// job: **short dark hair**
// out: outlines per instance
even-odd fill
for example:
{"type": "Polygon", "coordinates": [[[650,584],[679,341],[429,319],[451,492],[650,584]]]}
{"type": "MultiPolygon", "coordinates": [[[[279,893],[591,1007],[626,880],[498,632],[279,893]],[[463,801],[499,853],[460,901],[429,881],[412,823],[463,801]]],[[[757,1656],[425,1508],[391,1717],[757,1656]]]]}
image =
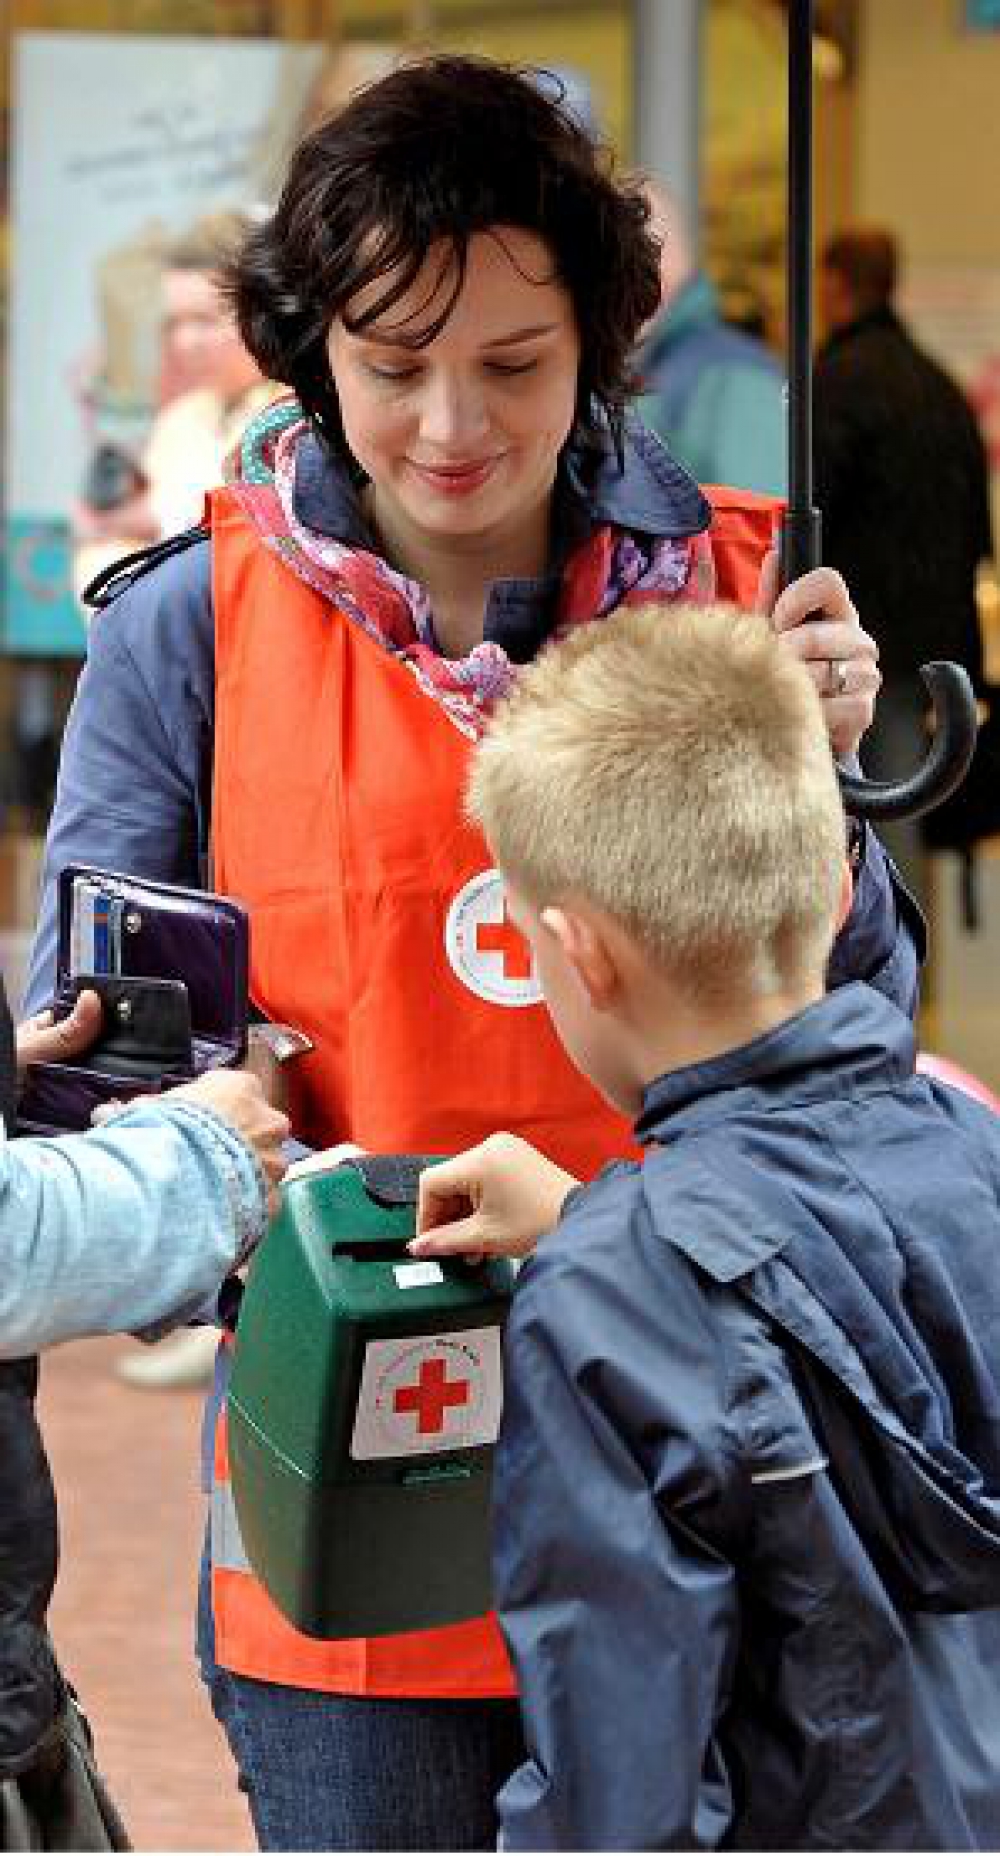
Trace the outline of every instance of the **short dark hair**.
{"type": "Polygon", "coordinates": [[[450,243],[455,265],[455,287],[421,340],[430,341],[447,321],[464,281],[469,239],[492,225],[506,224],[533,232],[550,247],[559,279],[572,299],[581,342],[576,428],[592,437],[603,412],[619,447],[625,404],[635,385],[628,359],[639,330],[659,305],[658,247],[648,230],[649,209],[638,186],[613,179],[611,158],[565,105],[557,79],[476,57],[438,55],[407,63],[357,93],[348,105],[309,134],[295,150],[275,213],[253,229],[227,273],[242,339],[267,377],[289,383],[310,419],[339,452],[347,448],[326,349],[330,323],[356,293],[385,277],[386,286],[350,326],[365,327],[402,298],[438,241],[450,243]]]}
{"type": "Polygon", "coordinates": [[[824,246],[821,259],[823,267],[831,270],[845,280],[860,310],[866,311],[887,306],[892,302],[896,290],[899,267],[898,245],[891,232],[879,225],[858,225],[845,228],[831,237],[824,246]]]}

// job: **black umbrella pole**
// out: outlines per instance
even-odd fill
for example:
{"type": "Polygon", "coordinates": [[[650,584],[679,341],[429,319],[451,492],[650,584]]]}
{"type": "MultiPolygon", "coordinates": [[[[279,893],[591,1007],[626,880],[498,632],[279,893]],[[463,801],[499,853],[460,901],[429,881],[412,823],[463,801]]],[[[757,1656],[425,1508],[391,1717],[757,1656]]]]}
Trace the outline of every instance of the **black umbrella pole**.
{"type": "Polygon", "coordinates": [[[785,585],[821,563],[821,516],[814,504],[812,427],[813,267],[812,150],[812,56],[813,0],[788,0],[788,122],[787,309],[789,372],[787,418],[788,450],[788,506],[781,527],[781,585],[785,585]]]}
{"type": "MultiPolygon", "coordinates": [[[[814,504],[812,409],[813,214],[812,209],[812,56],[813,0],[788,0],[788,141],[789,147],[787,244],[788,405],[788,504],[780,535],[780,570],[782,587],[821,564],[821,514],[814,504]]],[[[935,707],[936,736],[924,764],[910,780],[876,784],[840,770],[842,794],[847,808],[861,818],[913,818],[930,809],[957,787],[966,772],[976,740],[976,708],[969,677],[959,665],[944,663],[925,666],[922,672],[935,707]]]]}

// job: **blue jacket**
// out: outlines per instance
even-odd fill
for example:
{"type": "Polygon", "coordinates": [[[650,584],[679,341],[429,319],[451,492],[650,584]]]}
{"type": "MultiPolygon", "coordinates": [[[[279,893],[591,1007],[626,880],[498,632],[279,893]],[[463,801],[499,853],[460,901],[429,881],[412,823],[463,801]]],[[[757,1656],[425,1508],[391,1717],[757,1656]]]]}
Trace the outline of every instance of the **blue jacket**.
{"type": "MultiPolygon", "coordinates": [[[[137,576],[92,623],[84,668],[65,734],[56,799],[46,847],[41,911],[26,999],[29,1011],[48,1003],[53,989],[56,934],[56,881],[60,868],[73,861],[187,885],[199,883],[210,834],[214,714],[214,633],[209,542],[195,532],[190,544],[137,576]]],[[[650,434],[634,422],[629,426],[623,471],[611,455],[593,465],[566,456],[557,487],[553,557],[546,577],[495,582],[485,616],[485,636],[503,645],[516,663],[533,658],[553,628],[561,565],[572,546],[606,522],[643,535],[683,536],[706,528],[710,512],[697,487],[650,434]]],[[[870,834],[851,917],[834,950],[830,982],[866,977],[911,1012],[915,1006],[921,925],[913,904],[889,876],[881,848],[870,834]]],[[[354,546],[373,547],[349,474],[316,439],[299,453],[295,486],[296,511],[304,524],[354,546]]]]}
{"type": "Polygon", "coordinates": [[[771,495],[785,496],[787,479],[787,420],[783,374],[777,362],[764,344],[723,322],[715,292],[708,278],[700,272],[683,285],[655,322],[638,363],[645,393],[638,403],[643,418],[669,447],[672,454],[703,483],[728,484],[771,495]]]}
{"type": "Polygon", "coordinates": [[[914,1074],[911,1026],[869,988],[850,985],[748,1047],[654,1083],[637,1129],[650,1150],[642,1166],[616,1166],[578,1195],[519,1278],[506,1345],[506,1401],[495,1479],[497,1604],[519,1678],[530,1758],[500,1794],[505,1848],[1000,1849],[1000,1122],[983,1106],[914,1074]]]}

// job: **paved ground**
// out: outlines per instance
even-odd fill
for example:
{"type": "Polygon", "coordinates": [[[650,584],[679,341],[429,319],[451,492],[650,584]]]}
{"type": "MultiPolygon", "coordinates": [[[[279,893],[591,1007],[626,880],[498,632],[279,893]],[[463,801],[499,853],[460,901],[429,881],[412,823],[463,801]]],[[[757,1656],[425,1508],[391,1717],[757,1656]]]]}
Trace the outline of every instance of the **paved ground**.
{"type": "Polygon", "coordinates": [[[193,1595],[203,1516],[197,1465],[200,1395],[193,1392],[149,1392],[127,1387],[112,1374],[113,1362],[128,1342],[115,1340],[80,1343],[53,1351],[43,1364],[42,1413],[60,1500],[62,1563],[52,1627],[65,1666],[79,1689],[96,1732],[101,1763],[137,1850],[250,1851],[256,1845],[228,1752],[197,1675],[193,1657],[193,1595]]]}

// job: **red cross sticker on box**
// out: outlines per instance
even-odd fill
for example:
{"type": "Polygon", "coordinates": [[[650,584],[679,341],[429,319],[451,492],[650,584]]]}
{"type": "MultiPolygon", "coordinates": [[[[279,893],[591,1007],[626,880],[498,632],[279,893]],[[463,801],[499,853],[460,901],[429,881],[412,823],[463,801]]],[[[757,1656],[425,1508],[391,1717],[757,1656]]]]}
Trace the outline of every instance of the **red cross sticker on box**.
{"type": "Polygon", "coordinates": [[[491,1327],[414,1338],[372,1341],[366,1346],[351,1446],[351,1458],[362,1460],[450,1451],[495,1443],[503,1404],[500,1329],[491,1327]]]}
{"type": "Polygon", "coordinates": [[[471,1387],[468,1378],[450,1382],[447,1378],[448,1362],[442,1358],[431,1358],[421,1362],[417,1384],[398,1388],[394,1394],[393,1407],[396,1413],[408,1412],[415,1414],[418,1434],[440,1436],[443,1432],[446,1413],[450,1407],[468,1404],[471,1387]]]}

